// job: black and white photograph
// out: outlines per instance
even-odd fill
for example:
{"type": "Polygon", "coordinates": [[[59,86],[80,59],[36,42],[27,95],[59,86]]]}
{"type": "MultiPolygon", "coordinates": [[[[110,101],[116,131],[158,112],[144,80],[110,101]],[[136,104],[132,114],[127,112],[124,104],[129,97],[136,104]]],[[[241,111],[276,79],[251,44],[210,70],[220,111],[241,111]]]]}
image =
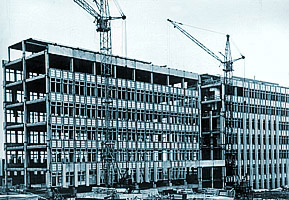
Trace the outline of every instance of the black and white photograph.
{"type": "Polygon", "coordinates": [[[0,155],[0,200],[96,200],[105,199],[128,200],[254,200],[289,199],[289,0],[0,0],[0,155]]]}

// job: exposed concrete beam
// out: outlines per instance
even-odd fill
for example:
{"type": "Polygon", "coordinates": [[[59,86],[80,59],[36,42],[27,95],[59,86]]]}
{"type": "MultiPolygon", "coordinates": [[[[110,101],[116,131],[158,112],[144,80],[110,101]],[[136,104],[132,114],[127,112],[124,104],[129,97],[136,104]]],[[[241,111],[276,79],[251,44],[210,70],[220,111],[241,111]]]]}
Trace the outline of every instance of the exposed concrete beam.
{"type": "MultiPolygon", "coordinates": [[[[113,56],[112,63],[114,65],[119,65],[124,66],[126,62],[127,64],[128,69],[129,68],[142,70],[150,72],[154,72],[169,75],[187,78],[189,79],[198,80],[198,75],[199,74],[190,72],[174,69],[168,68],[150,64],[135,60],[135,65],[133,62],[129,62],[124,58],[113,56]]],[[[54,54],[74,58],[82,59],[94,62],[100,62],[101,60],[101,56],[97,53],[89,52],[84,50],[78,49],[71,49],[71,48],[54,45],[48,45],[48,53],[50,54],[54,54]]]]}

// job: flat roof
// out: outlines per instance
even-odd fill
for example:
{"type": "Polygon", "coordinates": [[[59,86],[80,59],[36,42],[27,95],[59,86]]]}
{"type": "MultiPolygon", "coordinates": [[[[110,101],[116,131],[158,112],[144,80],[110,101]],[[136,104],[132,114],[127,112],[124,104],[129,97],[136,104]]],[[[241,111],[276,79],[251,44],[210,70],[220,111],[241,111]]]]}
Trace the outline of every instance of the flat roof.
{"type": "MultiPolygon", "coordinates": [[[[51,43],[39,40],[36,40],[32,38],[30,38],[25,40],[24,41],[26,45],[26,51],[31,52],[38,52],[44,50],[45,50],[48,45],[49,44],[53,44],[51,43]]],[[[8,48],[16,50],[21,50],[22,52],[22,42],[22,41],[9,46],[8,48]]]]}
{"type": "MultiPolygon", "coordinates": [[[[16,50],[22,50],[22,42],[26,43],[26,51],[30,52],[35,53],[48,49],[48,53],[64,56],[76,58],[85,60],[96,61],[101,61],[100,56],[101,56],[100,52],[90,50],[77,47],[73,47],[56,43],[41,40],[37,39],[30,38],[14,44],[8,47],[8,48],[16,50]]],[[[173,76],[185,78],[189,79],[198,80],[198,75],[199,74],[183,70],[179,70],[175,68],[171,68],[163,66],[154,65],[150,62],[143,61],[115,55],[112,55],[113,59],[112,60],[113,64],[121,66],[128,66],[126,67],[151,72],[165,74],[173,76]]]]}

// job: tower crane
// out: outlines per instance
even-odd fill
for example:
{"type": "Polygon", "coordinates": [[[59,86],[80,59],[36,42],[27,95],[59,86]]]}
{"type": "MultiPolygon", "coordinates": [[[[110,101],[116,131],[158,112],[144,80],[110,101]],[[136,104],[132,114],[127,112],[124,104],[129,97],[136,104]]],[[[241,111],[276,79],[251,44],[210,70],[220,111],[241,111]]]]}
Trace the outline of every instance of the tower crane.
{"type": "Polygon", "coordinates": [[[182,23],[177,22],[167,19],[171,24],[186,36],[210,55],[217,60],[223,65],[224,77],[224,84],[225,88],[224,103],[225,103],[224,110],[225,126],[224,124],[225,136],[225,143],[224,147],[225,151],[225,161],[227,174],[229,171],[234,175],[230,176],[226,175],[226,180],[225,182],[227,186],[233,186],[235,182],[239,179],[235,169],[236,165],[236,153],[233,148],[234,142],[234,137],[232,120],[233,116],[232,109],[232,102],[229,96],[232,92],[233,86],[232,80],[233,70],[233,63],[237,61],[246,58],[242,54],[240,58],[232,59],[230,44],[230,36],[226,34],[226,41],[225,54],[220,53],[223,57],[223,60],[194,37],[181,27],[182,23]]]}
{"type": "Polygon", "coordinates": [[[113,110],[111,105],[112,101],[112,88],[110,83],[112,75],[112,52],[111,29],[111,20],[121,19],[125,20],[126,18],[119,5],[116,0],[114,2],[117,8],[121,15],[117,17],[112,17],[110,14],[109,4],[108,0],[93,0],[96,6],[97,10],[94,9],[87,1],[83,0],[72,0],[76,3],[92,16],[95,19],[96,29],[100,36],[100,40],[101,72],[102,80],[105,80],[105,88],[103,104],[105,105],[105,114],[104,141],[102,141],[102,166],[104,178],[104,182],[107,187],[111,187],[115,181],[116,174],[119,170],[115,161],[115,157],[116,153],[114,151],[115,147],[114,146],[113,135],[112,131],[111,122],[113,114],[113,110]]]}
{"type": "Polygon", "coordinates": [[[228,72],[232,73],[233,69],[233,63],[241,59],[245,59],[245,56],[241,55],[241,57],[236,59],[232,59],[230,45],[230,40],[229,42],[230,35],[226,35],[227,40],[226,42],[225,55],[223,55],[224,59],[222,59],[209,49],[194,37],[181,27],[178,25],[182,25],[184,24],[168,19],[166,20],[173,24],[174,28],[176,28],[191,40],[205,51],[210,55],[221,63],[224,67],[224,72],[228,72]]]}

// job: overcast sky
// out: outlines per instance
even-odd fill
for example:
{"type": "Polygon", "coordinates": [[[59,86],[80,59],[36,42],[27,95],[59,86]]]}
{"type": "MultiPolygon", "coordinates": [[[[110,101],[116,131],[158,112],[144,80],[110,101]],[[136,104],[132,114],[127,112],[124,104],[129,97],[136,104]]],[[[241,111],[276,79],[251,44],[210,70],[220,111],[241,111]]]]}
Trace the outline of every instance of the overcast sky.
{"type": "MultiPolygon", "coordinates": [[[[234,66],[236,76],[251,78],[278,83],[284,86],[289,86],[289,55],[289,0],[283,0],[117,0],[127,17],[126,26],[123,21],[113,21],[113,53],[125,57],[125,43],[128,57],[151,62],[157,65],[166,65],[170,67],[200,73],[222,74],[223,73],[217,61],[183,35],[168,22],[167,18],[197,27],[232,35],[231,49],[234,57],[239,57],[240,53],[246,56],[246,61],[239,61],[234,66]],[[127,42],[123,39],[126,31],[127,42]]],[[[1,34],[0,41],[0,59],[7,59],[7,46],[28,38],[34,38],[97,51],[99,47],[99,40],[93,23],[94,19],[71,0],[1,0],[0,25],[1,34]]],[[[226,38],[224,34],[219,34],[186,26],[185,29],[215,53],[224,52],[226,38]]],[[[111,10],[113,16],[118,15],[113,4],[111,10]]],[[[1,122],[4,116],[0,115],[0,130],[4,129],[1,122]]],[[[3,113],[1,100],[0,114],[3,113]]],[[[0,96],[2,100],[2,86],[0,96]]],[[[0,80],[2,85],[2,76],[0,80]]]]}

